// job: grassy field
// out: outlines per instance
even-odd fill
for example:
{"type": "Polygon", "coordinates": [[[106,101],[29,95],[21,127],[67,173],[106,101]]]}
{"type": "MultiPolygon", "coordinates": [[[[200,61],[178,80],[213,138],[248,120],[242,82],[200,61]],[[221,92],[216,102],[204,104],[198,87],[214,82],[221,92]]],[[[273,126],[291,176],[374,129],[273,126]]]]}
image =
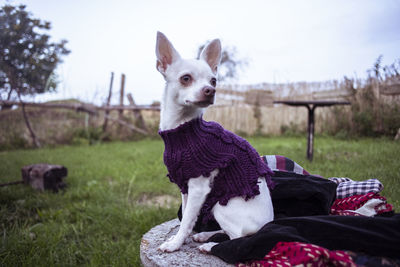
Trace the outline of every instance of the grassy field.
{"type": "MultiPolygon", "coordinates": [[[[67,179],[68,187],[64,193],[38,193],[27,187],[21,185],[0,188],[0,266],[72,266],[81,265],[104,266],[140,266],[139,247],[141,236],[152,227],[164,221],[174,218],[179,204],[179,190],[165,178],[166,170],[162,162],[163,143],[159,140],[142,140],[144,141],[110,143],[91,146],[70,146],[32,150],[0,151],[0,183],[20,179],[20,167],[29,164],[43,162],[65,165],[70,172],[67,179]],[[168,205],[160,204],[164,200],[168,200],[168,205]]],[[[281,154],[293,159],[312,173],[328,177],[349,177],[356,180],[378,178],[385,186],[383,193],[398,211],[400,207],[400,143],[385,139],[342,140],[325,137],[317,137],[315,141],[314,160],[311,164],[305,160],[306,137],[275,137],[271,138],[255,137],[248,139],[261,154],[281,154]]]]}

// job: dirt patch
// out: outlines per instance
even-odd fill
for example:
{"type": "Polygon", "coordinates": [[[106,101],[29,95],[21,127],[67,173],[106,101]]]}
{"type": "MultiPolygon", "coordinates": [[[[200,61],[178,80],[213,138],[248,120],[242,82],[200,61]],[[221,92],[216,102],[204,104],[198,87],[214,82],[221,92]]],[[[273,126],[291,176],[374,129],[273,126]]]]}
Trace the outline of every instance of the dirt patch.
{"type": "Polygon", "coordinates": [[[152,196],[145,194],[139,198],[137,202],[139,205],[150,206],[155,206],[165,208],[171,208],[178,205],[180,202],[180,200],[170,195],[164,195],[152,196]]]}

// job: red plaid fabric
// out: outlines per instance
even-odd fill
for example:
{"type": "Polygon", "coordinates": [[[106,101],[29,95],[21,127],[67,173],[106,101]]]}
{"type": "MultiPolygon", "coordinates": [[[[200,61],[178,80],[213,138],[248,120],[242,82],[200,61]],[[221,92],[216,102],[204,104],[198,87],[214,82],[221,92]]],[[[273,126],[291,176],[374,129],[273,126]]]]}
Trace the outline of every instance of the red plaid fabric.
{"type": "Polygon", "coordinates": [[[310,244],[307,244],[299,242],[279,242],[262,260],[245,263],[240,263],[235,266],[242,267],[264,267],[269,266],[273,267],[284,266],[350,266],[356,266],[351,257],[344,251],[331,251],[322,247],[310,244]]]}
{"type": "Polygon", "coordinates": [[[366,216],[361,213],[357,212],[356,210],[364,206],[369,200],[373,199],[377,199],[381,200],[379,203],[372,207],[377,215],[378,214],[393,211],[393,206],[387,203],[386,198],[378,194],[371,192],[364,195],[357,195],[341,199],[336,199],[333,204],[331,208],[331,215],[339,215],[362,216],[366,216]]]}

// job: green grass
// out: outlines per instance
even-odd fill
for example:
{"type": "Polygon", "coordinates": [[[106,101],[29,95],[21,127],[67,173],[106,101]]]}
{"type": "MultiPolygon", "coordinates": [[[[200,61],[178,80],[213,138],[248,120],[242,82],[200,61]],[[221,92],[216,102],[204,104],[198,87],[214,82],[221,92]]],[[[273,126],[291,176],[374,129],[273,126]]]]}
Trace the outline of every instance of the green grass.
{"type": "MultiPolygon", "coordinates": [[[[82,265],[105,266],[136,266],[140,265],[139,248],[141,236],[153,226],[175,217],[178,204],[168,208],[143,205],[139,200],[146,196],[170,195],[179,199],[179,190],[165,178],[166,170],[162,162],[163,143],[159,140],[145,140],[136,142],[100,144],[93,146],[70,146],[32,150],[0,151],[0,183],[20,179],[20,168],[25,165],[43,162],[65,165],[69,171],[67,180],[68,188],[64,193],[38,193],[28,187],[20,185],[0,188],[0,266],[71,266],[82,265]]],[[[305,158],[306,137],[276,137],[270,138],[254,137],[248,139],[261,154],[281,154],[293,159],[312,173],[325,176],[348,177],[358,180],[377,178],[386,186],[382,193],[397,210],[400,208],[400,143],[385,139],[342,140],[325,137],[317,137],[315,141],[314,160],[311,164],[305,158]]]]}

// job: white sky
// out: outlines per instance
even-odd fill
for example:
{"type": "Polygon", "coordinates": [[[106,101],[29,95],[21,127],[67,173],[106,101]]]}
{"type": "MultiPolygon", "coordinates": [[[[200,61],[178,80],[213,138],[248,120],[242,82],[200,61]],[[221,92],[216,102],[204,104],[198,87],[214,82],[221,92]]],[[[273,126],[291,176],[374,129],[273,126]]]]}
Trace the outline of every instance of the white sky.
{"type": "MultiPolygon", "coordinates": [[[[344,75],[363,77],[379,55],[383,54],[383,64],[389,64],[400,57],[400,0],[355,0],[317,1],[309,0],[277,1],[249,0],[245,1],[221,0],[182,1],[178,0],[145,0],[141,1],[129,0],[72,0],[64,1],[48,0],[10,1],[11,4],[24,3],[33,16],[52,23],[50,34],[55,42],[64,39],[68,40],[67,46],[71,51],[59,68],[58,73],[60,82],[58,93],[34,98],[35,100],[69,98],[73,97],[99,104],[104,100],[108,91],[111,70],[115,72],[113,91],[116,97],[118,91],[121,72],[126,74],[126,92],[131,92],[138,104],[149,104],[154,100],[160,100],[164,84],[163,77],[155,70],[155,40],[157,30],[164,32],[183,57],[195,57],[198,46],[210,39],[220,38],[223,46],[236,46],[240,57],[247,58],[249,63],[236,82],[246,84],[270,82],[319,81],[334,79],[342,79],[344,75]]],[[[117,104],[117,96],[113,101],[117,104]]]]}

